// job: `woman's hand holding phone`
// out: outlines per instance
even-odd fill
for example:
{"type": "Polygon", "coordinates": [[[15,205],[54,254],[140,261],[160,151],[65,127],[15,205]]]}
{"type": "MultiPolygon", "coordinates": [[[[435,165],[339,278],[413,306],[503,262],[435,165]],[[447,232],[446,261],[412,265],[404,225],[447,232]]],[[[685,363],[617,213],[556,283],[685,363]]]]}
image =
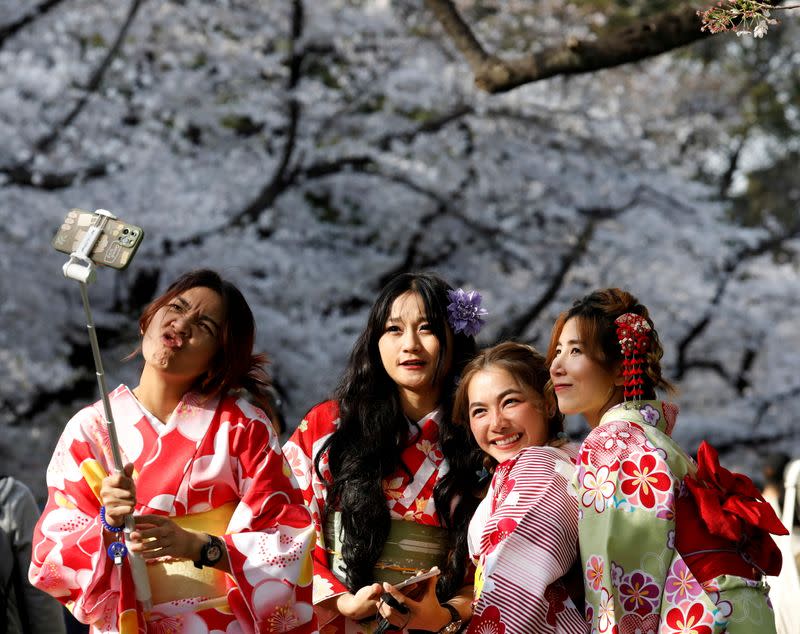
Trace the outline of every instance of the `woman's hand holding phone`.
{"type": "Polygon", "coordinates": [[[436,582],[440,573],[439,569],[435,567],[429,571],[420,574],[394,586],[387,583],[382,584],[384,592],[378,604],[378,612],[392,625],[392,629],[416,629],[436,632],[450,621],[450,613],[440,605],[436,593],[436,582]]]}
{"type": "MultiPolygon", "coordinates": [[[[400,591],[405,595],[412,598],[416,598],[424,593],[424,586],[419,586],[423,582],[434,577],[438,578],[441,573],[438,567],[434,566],[429,570],[425,572],[421,572],[393,586],[395,590],[400,591]]],[[[387,586],[392,584],[383,584],[387,586]]]]}

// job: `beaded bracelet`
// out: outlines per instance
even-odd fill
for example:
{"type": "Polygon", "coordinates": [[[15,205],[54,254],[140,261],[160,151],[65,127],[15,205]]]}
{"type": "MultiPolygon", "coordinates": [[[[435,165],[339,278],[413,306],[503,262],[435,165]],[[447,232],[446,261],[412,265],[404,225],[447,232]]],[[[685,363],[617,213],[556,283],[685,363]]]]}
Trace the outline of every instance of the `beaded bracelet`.
{"type": "Polygon", "coordinates": [[[105,514],[105,506],[100,506],[100,519],[103,526],[107,531],[114,533],[118,533],[122,531],[124,527],[122,526],[118,526],[116,527],[109,524],[106,519],[105,514]]]}

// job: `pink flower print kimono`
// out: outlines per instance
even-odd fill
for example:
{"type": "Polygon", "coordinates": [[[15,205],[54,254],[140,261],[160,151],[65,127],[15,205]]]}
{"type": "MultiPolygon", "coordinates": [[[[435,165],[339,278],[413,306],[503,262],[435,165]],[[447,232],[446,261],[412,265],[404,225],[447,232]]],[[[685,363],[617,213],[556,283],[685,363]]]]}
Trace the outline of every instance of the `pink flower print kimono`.
{"type": "Polygon", "coordinates": [[[685,491],[684,476],[697,474],[695,464],[670,436],[677,414],[677,406],[655,400],[615,406],[604,414],[598,426],[591,431],[581,446],[576,481],[580,511],[579,539],[586,591],[586,614],[594,632],[601,634],[740,634],[775,634],[774,616],[768,599],[766,582],[724,573],[703,583],[696,578],[675,545],[676,525],[676,501],[685,491]]]}
{"type": "Polygon", "coordinates": [[[190,561],[174,560],[147,565],[153,599],[153,610],[145,614],[136,600],[128,559],[117,567],[104,551],[104,531],[99,518],[101,480],[114,469],[101,403],[82,409],[67,423],[47,471],[49,499],[34,533],[30,582],[62,601],[80,621],[91,624],[93,632],[129,634],[150,632],[235,633],[292,632],[302,634],[318,631],[311,604],[313,524],[265,414],[245,400],[231,397],[206,399],[187,393],[165,424],[152,425],[128,388],[122,385],[109,395],[124,462],[133,462],[137,501],[136,514],[162,514],[181,525],[219,535],[225,542],[232,572],[228,574],[205,566],[200,572],[190,561]]]}
{"type": "MultiPolygon", "coordinates": [[[[302,490],[306,502],[312,513],[317,533],[317,546],[314,553],[314,602],[318,614],[320,630],[326,634],[368,634],[373,631],[374,621],[362,623],[347,619],[334,610],[325,610],[316,604],[348,591],[345,585],[334,575],[329,562],[322,525],[330,508],[326,506],[327,492],[325,484],[318,476],[314,467],[314,458],[330,435],[335,431],[339,423],[338,403],[329,400],[312,408],[282,449],[302,490]]],[[[445,473],[446,466],[439,442],[438,412],[433,412],[418,422],[419,431],[415,429],[409,444],[403,449],[402,461],[414,475],[411,479],[405,471],[399,469],[384,480],[384,492],[392,520],[403,520],[431,526],[440,526],[440,521],[434,505],[433,489],[439,477],[445,473]]],[[[319,461],[324,475],[328,475],[326,455],[319,461]]]]}
{"type": "Polygon", "coordinates": [[[581,609],[571,598],[565,577],[571,569],[575,572],[578,558],[577,529],[577,504],[571,485],[577,446],[565,445],[561,447],[529,447],[497,466],[488,492],[476,511],[469,528],[470,553],[476,566],[474,613],[466,632],[478,634],[587,634],[589,630],[581,609]]]}

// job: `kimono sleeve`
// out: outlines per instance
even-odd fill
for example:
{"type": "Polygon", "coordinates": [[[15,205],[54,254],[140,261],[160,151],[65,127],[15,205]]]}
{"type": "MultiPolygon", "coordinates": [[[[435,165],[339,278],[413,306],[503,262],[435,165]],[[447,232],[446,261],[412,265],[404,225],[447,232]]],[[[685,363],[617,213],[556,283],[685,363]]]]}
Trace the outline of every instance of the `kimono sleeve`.
{"type": "Polygon", "coordinates": [[[572,619],[583,628],[582,619],[568,599],[563,587],[559,585],[557,594],[551,587],[567,573],[576,561],[578,552],[578,515],[577,502],[570,488],[574,466],[552,449],[535,447],[525,451],[502,484],[493,492],[495,509],[481,539],[481,548],[484,553],[480,593],[475,605],[475,616],[467,632],[479,632],[486,618],[501,620],[513,631],[544,632],[555,626],[557,614],[564,611],[565,602],[572,607],[572,619]]]}
{"type": "MultiPolygon", "coordinates": [[[[314,571],[314,599],[315,604],[348,591],[345,585],[338,580],[330,568],[322,526],[324,520],[326,495],[325,483],[321,481],[314,466],[314,457],[326,440],[335,430],[338,417],[338,409],[335,403],[330,401],[314,407],[306,416],[288,441],[284,444],[283,451],[300,486],[304,500],[311,513],[314,522],[316,537],[313,561],[314,571]]],[[[321,626],[339,614],[331,610],[330,614],[319,612],[321,626]]],[[[321,463],[323,470],[326,466],[324,458],[321,463]]]]}
{"type": "Polygon", "coordinates": [[[99,514],[100,504],[99,493],[102,480],[108,473],[109,465],[102,449],[107,433],[101,417],[94,407],[88,407],[76,414],[68,423],[58,442],[47,471],[48,500],[34,531],[29,578],[33,585],[50,594],[66,605],[80,622],[95,624],[98,628],[116,631],[116,615],[119,607],[121,579],[112,561],[107,557],[99,514]]]}
{"type": "Polygon", "coordinates": [[[581,557],[584,567],[587,613],[601,629],[611,628],[629,614],[638,621],[659,613],[674,544],[675,493],[679,483],[668,466],[666,452],[652,444],[638,425],[622,421],[611,421],[593,430],[581,446],[576,481],[580,513],[579,528],[581,557]]]}
{"type": "Polygon", "coordinates": [[[258,632],[314,632],[316,627],[311,600],[312,568],[311,559],[314,537],[313,525],[295,480],[279,446],[271,424],[265,419],[254,419],[232,426],[231,451],[237,462],[240,500],[230,521],[228,534],[223,535],[237,592],[229,592],[228,600],[235,613],[248,609],[258,632]]]}

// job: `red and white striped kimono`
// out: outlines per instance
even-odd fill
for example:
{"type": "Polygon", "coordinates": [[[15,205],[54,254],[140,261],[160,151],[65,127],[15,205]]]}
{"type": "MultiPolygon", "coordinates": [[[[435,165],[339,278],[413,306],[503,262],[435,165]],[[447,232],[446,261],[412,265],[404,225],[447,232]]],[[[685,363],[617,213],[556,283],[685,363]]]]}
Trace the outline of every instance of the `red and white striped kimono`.
{"type": "Polygon", "coordinates": [[[230,575],[211,568],[196,569],[192,562],[172,559],[148,566],[154,609],[145,615],[137,601],[127,558],[119,567],[107,556],[99,513],[101,480],[114,469],[101,401],[80,411],[69,422],[58,443],[47,472],[49,499],[34,533],[30,582],[62,601],[80,621],[92,624],[93,631],[128,634],[148,632],[193,633],[222,632],[317,632],[311,603],[313,524],[282,454],[271,425],[263,412],[244,400],[231,397],[206,399],[196,394],[186,394],[165,424],[151,423],[130,390],[122,385],[109,395],[124,462],[133,462],[137,501],[136,514],[161,514],[184,526],[218,535],[224,540],[231,566],[230,575]]]}
{"type": "Polygon", "coordinates": [[[529,447],[497,466],[487,495],[477,509],[469,528],[470,552],[476,565],[474,614],[466,632],[485,634],[527,634],[534,633],[585,634],[589,629],[581,610],[570,597],[563,579],[578,558],[577,530],[578,510],[571,483],[577,450],[572,444],[559,447],[529,447]]]}
{"type": "MultiPolygon", "coordinates": [[[[345,585],[335,576],[330,567],[322,526],[325,521],[327,490],[314,469],[314,458],[326,440],[337,429],[339,422],[338,404],[333,400],[316,405],[306,416],[292,436],[284,445],[283,450],[302,490],[307,504],[311,510],[317,532],[317,545],[314,556],[314,601],[318,614],[320,630],[326,634],[367,634],[373,630],[373,623],[361,623],[347,619],[334,610],[323,610],[316,604],[348,591],[345,585]]],[[[402,461],[412,473],[412,478],[401,468],[384,480],[384,491],[391,518],[433,526],[441,525],[433,497],[433,487],[447,469],[439,442],[439,412],[435,411],[420,420],[416,425],[410,424],[411,438],[402,452],[402,461]]],[[[319,462],[324,475],[330,477],[326,453],[319,462]]]]}

